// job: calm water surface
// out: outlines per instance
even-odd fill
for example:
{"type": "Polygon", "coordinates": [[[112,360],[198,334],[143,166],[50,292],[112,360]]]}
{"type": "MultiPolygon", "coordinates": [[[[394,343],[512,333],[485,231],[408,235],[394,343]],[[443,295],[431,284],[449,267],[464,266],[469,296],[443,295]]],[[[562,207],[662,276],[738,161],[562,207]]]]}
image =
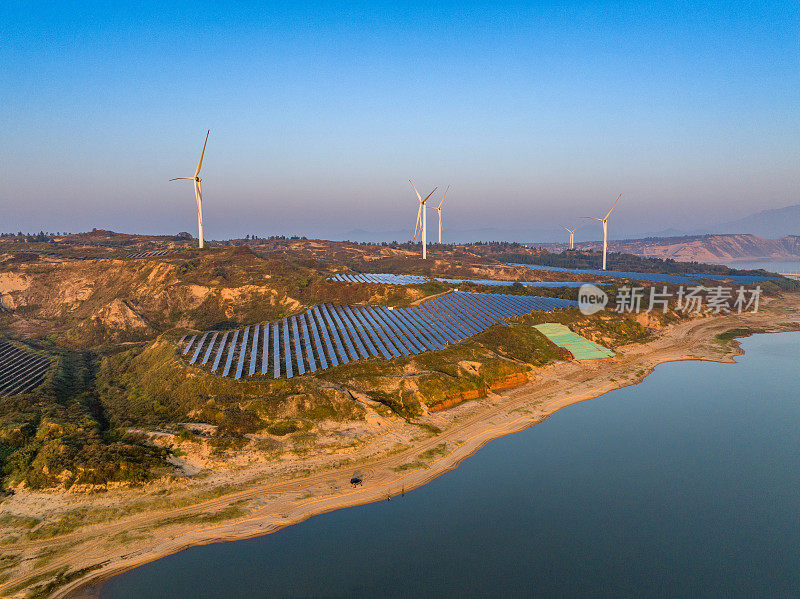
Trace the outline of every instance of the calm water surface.
{"type": "Polygon", "coordinates": [[[800,332],[758,336],[742,341],[747,352],[736,365],[693,362],[664,364],[642,383],[563,410],[530,430],[493,441],[453,471],[402,498],[328,513],[262,538],[193,548],[112,578],[99,589],[102,598],[398,597],[573,596],[611,597],[716,596],[799,596],[800,565],[800,332]]]}

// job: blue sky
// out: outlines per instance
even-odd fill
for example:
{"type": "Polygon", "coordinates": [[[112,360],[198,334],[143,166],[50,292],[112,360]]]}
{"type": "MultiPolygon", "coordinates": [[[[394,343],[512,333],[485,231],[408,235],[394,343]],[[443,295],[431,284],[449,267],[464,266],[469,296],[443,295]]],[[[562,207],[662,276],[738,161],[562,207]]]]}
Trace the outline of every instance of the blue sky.
{"type": "MultiPolygon", "coordinates": [[[[196,232],[192,185],[167,179],[193,174],[206,129],[211,129],[204,171],[204,208],[207,237],[281,233],[340,238],[352,229],[411,230],[417,211],[408,179],[411,175],[423,190],[451,185],[444,229],[559,229],[585,215],[600,215],[620,192],[624,192],[610,234],[636,234],[673,227],[687,229],[736,218],[758,210],[800,203],[800,12],[795,3],[604,3],[600,2],[478,3],[247,4],[243,3],[31,3],[10,1],[0,8],[0,230],[84,230],[94,227],[153,233],[196,232]]],[[[578,238],[598,237],[589,224],[578,231],[578,238]]]]}

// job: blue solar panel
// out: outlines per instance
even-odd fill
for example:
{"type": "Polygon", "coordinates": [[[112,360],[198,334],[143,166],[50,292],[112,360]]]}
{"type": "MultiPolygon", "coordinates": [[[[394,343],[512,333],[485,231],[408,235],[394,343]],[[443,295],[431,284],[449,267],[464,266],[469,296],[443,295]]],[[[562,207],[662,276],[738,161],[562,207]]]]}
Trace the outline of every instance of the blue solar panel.
{"type": "Polygon", "coordinates": [[[282,322],[282,329],[284,349],[285,373],[287,379],[293,377],[293,371],[291,351],[290,338],[289,332],[288,319],[284,318],[282,322]]]}
{"type": "Polygon", "coordinates": [[[197,345],[194,353],[189,363],[194,364],[198,358],[201,350],[205,341],[209,333],[204,333],[200,339],[197,345]]]}
{"type": "Polygon", "coordinates": [[[277,379],[280,377],[281,370],[280,366],[281,362],[280,357],[279,328],[278,322],[273,325],[273,377],[277,379]]]}
{"type": "Polygon", "coordinates": [[[351,312],[362,325],[364,330],[372,339],[375,345],[383,357],[390,360],[395,355],[399,355],[399,352],[394,353],[394,349],[388,349],[388,346],[385,344],[382,336],[372,323],[367,319],[362,310],[356,307],[352,307],[351,312]]]}
{"type": "Polygon", "coordinates": [[[379,337],[382,343],[388,351],[394,357],[399,357],[402,353],[395,345],[390,335],[375,319],[369,307],[359,308],[359,312],[367,322],[370,328],[370,331],[379,337]]]}
{"type": "Polygon", "coordinates": [[[463,313],[469,316],[476,322],[476,326],[487,328],[493,324],[497,319],[484,314],[481,309],[471,305],[461,294],[457,293],[448,294],[448,300],[463,313]]]}
{"type": "Polygon", "coordinates": [[[409,311],[395,308],[393,312],[399,320],[405,324],[406,328],[412,332],[418,341],[422,343],[430,350],[443,349],[446,343],[441,342],[437,334],[429,326],[425,325],[416,319],[413,313],[409,311]]]}
{"type": "MultiPolygon", "coordinates": [[[[338,366],[339,363],[328,333],[327,327],[321,314],[318,307],[316,305],[312,311],[314,325],[318,327],[325,343],[325,346],[328,352],[328,357],[332,366],[338,366]]],[[[321,352],[319,356],[323,356],[321,352]]]]}
{"type": "Polygon", "coordinates": [[[241,343],[239,357],[235,374],[234,379],[240,379],[242,374],[244,364],[247,351],[250,327],[248,325],[244,330],[242,342],[241,343]]]}
{"type": "Polygon", "coordinates": [[[216,371],[220,363],[221,358],[224,352],[226,346],[226,342],[230,332],[225,332],[222,338],[219,348],[218,348],[213,366],[211,370],[212,372],[216,371]]]}
{"type": "Polygon", "coordinates": [[[269,355],[270,339],[269,335],[270,329],[270,325],[266,324],[263,327],[263,338],[262,363],[261,374],[266,375],[268,371],[269,363],[269,355]]]}
{"type": "Polygon", "coordinates": [[[335,310],[340,319],[339,322],[343,323],[347,329],[354,343],[358,350],[360,357],[365,358],[369,357],[369,354],[356,331],[356,329],[350,321],[349,317],[340,306],[332,306],[332,310],[335,310]]]}
{"type": "Polygon", "coordinates": [[[317,370],[316,363],[311,345],[308,329],[304,315],[300,314],[297,318],[302,331],[303,342],[307,361],[309,365],[309,372],[313,372],[317,370]]]}
{"type": "Polygon", "coordinates": [[[447,296],[443,296],[437,299],[437,305],[442,311],[446,312],[461,323],[466,326],[467,329],[474,334],[479,332],[483,329],[474,320],[460,310],[449,300],[447,296]]]}
{"type": "Polygon", "coordinates": [[[433,318],[430,313],[425,310],[420,306],[416,306],[408,310],[413,313],[418,320],[427,325],[437,332],[445,343],[458,342],[462,337],[453,330],[449,329],[443,321],[433,318]]]}
{"type": "Polygon", "coordinates": [[[305,315],[309,326],[316,350],[321,369],[328,369],[328,364],[318,331],[313,313],[310,309],[305,315]]]}
{"type": "Polygon", "coordinates": [[[184,355],[188,353],[197,337],[197,335],[193,335],[190,339],[188,343],[182,352],[184,355]]]}
{"type": "Polygon", "coordinates": [[[299,375],[305,374],[305,369],[299,333],[299,328],[295,316],[291,316],[291,326],[294,342],[296,362],[298,374],[299,375]]]}
{"type": "Polygon", "coordinates": [[[430,312],[432,317],[442,322],[453,331],[458,336],[462,339],[476,333],[470,328],[443,308],[436,299],[420,305],[422,308],[430,312]]]}
{"type": "Polygon", "coordinates": [[[233,358],[236,350],[236,345],[240,330],[235,330],[228,352],[224,369],[221,376],[228,376],[232,363],[233,358]]]}
{"type": "Polygon", "coordinates": [[[333,305],[323,305],[323,307],[327,308],[329,314],[336,324],[339,335],[343,341],[346,348],[349,353],[349,358],[352,360],[357,360],[359,356],[348,334],[346,329],[333,305]]]}
{"type": "Polygon", "coordinates": [[[385,317],[372,306],[367,306],[367,310],[378,325],[381,326],[392,341],[397,349],[399,349],[401,354],[407,356],[415,352],[415,349],[408,341],[393,322],[385,317]]]}
{"type": "Polygon", "coordinates": [[[212,337],[208,345],[201,364],[205,364],[209,361],[211,353],[214,347],[217,338],[219,334],[218,332],[214,332],[212,337]]]}
{"type": "Polygon", "coordinates": [[[256,369],[256,365],[258,354],[258,346],[260,327],[259,325],[255,325],[253,329],[253,336],[249,369],[249,375],[251,376],[255,374],[256,369]]]}
{"type": "MultiPolygon", "coordinates": [[[[323,304],[318,307],[320,312],[324,317],[329,329],[332,338],[339,356],[341,363],[347,363],[350,361],[338,331],[334,323],[326,306],[323,304]]],[[[331,354],[332,362],[336,357],[332,354],[331,354]]]]}
{"type": "Polygon", "coordinates": [[[352,311],[349,306],[343,306],[342,311],[347,317],[350,323],[351,322],[362,339],[364,344],[371,355],[375,356],[379,355],[379,353],[373,344],[363,324],[355,315],[352,311]]]}
{"type": "Polygon", "coordinates": [[[396,309],[389,309],[386,307],[380,307],[379,309],[387,319],[391,320],[395,326],[399,328],[407,339],[414,345],[410,348],[418,352],[437,349],[435,345],[430,342],[409,320],[405,318],[401,311],[396,309]]]}

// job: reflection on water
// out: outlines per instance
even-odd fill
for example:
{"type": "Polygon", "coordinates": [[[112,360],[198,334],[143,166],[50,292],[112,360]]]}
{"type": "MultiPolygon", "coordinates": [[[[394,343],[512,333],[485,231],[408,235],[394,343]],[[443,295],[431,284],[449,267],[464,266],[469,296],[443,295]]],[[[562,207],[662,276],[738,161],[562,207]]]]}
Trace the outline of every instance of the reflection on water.
{"type": "Polygon", "coordinates": [[[800,333],[755,336],[742,342],[747,352],[737,365],[694,362],[664,364],[642,383],[563,410],[530,430],[493,441],[453,471],[400,499],[332,512],[262,538],[193,548],[118,576],[101,586],[101,598],[322,597],[649,596],[795,596],[800,585],[800,368],[800,333]]]}

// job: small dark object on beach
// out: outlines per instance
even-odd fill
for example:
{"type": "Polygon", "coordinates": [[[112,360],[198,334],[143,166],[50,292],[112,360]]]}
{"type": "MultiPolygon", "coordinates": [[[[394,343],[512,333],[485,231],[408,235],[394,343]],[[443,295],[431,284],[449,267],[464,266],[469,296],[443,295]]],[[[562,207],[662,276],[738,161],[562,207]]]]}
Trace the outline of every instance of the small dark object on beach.
{"type": "Polygon", "coordinates": [[[350,479],[350,483],[355,487],[356,486],[362,485],[363,482],[361,478],[358,477],[354,477],[350,479]]]}

